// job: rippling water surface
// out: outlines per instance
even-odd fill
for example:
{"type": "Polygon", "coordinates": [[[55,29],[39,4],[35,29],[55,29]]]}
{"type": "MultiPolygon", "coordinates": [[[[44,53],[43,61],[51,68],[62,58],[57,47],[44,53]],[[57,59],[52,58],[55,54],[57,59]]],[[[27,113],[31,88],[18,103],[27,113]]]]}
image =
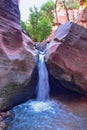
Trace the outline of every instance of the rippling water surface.
{"type": "MultiPolygon", "coordinates": [[[[13,114],[13,118],[12,118],[10,123],[7,129],[8,130],[85,130],[87,129],[87,125],[85,124],[87,121],[86,115],[78,114],[79,109],[78,111],[77,109],[73,111],[72,108],[72,106],[70,107],[71,109],[67,108],[66,105],[65,105],[58,101],[46,101],[46,102],[30,100],[30,101],[27,102],[18,106],[13,108],[12,112],[13,114]]],[[[75,107],[75,106],[73,107],[74,109],[75,107]]]]}

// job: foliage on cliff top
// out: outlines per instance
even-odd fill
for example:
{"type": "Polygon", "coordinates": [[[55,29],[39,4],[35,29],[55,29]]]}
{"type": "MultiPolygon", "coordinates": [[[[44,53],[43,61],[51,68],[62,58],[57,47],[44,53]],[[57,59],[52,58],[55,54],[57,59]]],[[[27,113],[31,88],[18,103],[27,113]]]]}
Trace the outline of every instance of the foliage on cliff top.
{"type": "Polygon", "coordinates": [[[53,13],[52,12],[54,8],[54,2],[51,0],[49,0],[47,3],[43,4],[41,8],[40,9],[39,11],[37,7],[35,7],[30,9],[29,11],[30,11],[29,19],[26,23],[22,21],[21,20],[21,24],[24,31],[25,30],[28,35],[32,36],[32,39],[35,41],[42,42],[40,41],[44,40],[50,35],[53,23],[53,18],[54,20],[53,15],[53,13]]]}

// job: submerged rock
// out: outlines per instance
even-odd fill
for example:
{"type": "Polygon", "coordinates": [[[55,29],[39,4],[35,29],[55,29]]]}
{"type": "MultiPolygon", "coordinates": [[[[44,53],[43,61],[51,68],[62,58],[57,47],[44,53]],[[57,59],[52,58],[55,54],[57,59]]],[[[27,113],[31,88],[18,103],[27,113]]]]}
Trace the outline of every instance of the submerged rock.
{"type": "Polygon", "coordinates": [[[18,1],[16,0],[1,0],[0,3],[0,99],[1,97],[0,104],[0,110],[3,111],[9,110],[9,109],[18,104],[25,101],[34,96],[35,92],[35,86],[37,78],[35,80],[34,76],[36,75],[36,69],[35,71],[36,65],[36,59],[35,50],[31,39],[22,32],[20,24],[20,14],[18,6],[18,1]],[[33,80],[34,78],[34,82],[33,80]]]}
{"type": "MultiPolygon", "coordinates": [[[[81,26],[74,23],[68,22],[64,23],[66,24],[60,26],[56,31],[52,40],[47,50],[46,57],[47,64],[49,73],[50,76],[54,78],[54,79],[58,81],[56,85],[57,86],[63,87],[68,89],[74,91],[81,93],[83,93],[87,94],[87,29],[86,29],[81,26]]],[[[52,81],[51,79],[50,83],[52,81]]]]}

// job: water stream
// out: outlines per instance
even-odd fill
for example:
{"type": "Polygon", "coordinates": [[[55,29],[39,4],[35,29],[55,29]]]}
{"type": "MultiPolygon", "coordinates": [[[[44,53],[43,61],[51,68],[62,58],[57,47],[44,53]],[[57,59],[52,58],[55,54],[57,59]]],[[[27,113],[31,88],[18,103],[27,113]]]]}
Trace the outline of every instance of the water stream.
{"type": "Polygon", "coordinates": [[[37,87],[37,99],[35,100],[30,100],[27,102],[23,104],[19,105],[15,107],[11,110],[11,114],[10,118],[7,119],[7,122],[8,126],[6,130],[86,130],[87,128],[87,115],[86,117],[87,109],[87,105],[83,102],[78,101],[74,102],[69,101],[70,96],[69,98],[68,96],[68,100],[66,99],[67,95],[62,95],[63,97],[61,101],[60,99],[61,96],[53,100],[49,99],[49,88],[48,75],[46,67],[44,61],[44,54],[39,54],[39,61],[38,65],[39,77],[39,81],[37,87]]]}
{"type": "Polygon", "coordinates": [[[45,64],[44,57],[44,52],[40,52],[39,56],[38,69],[39,75],[39,79],[37,87],[37,100],[39,100],[43,101],[49,99],[49,87],[50,89],[49,85],[48,76],[48,72],[45,64]]]}

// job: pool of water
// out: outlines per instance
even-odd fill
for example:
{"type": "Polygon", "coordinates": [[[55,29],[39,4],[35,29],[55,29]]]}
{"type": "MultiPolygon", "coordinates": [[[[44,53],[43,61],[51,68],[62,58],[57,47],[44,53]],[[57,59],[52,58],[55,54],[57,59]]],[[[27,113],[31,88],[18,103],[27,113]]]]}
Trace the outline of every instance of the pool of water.
{"type": "Polygon", "coordinates": [[[67,107],[67,105],[57,100],[58,101],[54,100],[40,101],[31,100],[27,102],[18,106],[14,107],[11,112],[13,116],[12,116],[8,126],[7,130],[86,130],[87,128],[86,121],[87,123],[87,115],[83,115],[79,110],[80,110],[79,107],[81,106],[76,105],[78,106],[76,110],[72,109],[77,107],[72,104],[72,106],[71,106],[68,104],[69,107],[67,107]],[[79,114],[78,115],[78,110],[81,113],[79,114]]]}

